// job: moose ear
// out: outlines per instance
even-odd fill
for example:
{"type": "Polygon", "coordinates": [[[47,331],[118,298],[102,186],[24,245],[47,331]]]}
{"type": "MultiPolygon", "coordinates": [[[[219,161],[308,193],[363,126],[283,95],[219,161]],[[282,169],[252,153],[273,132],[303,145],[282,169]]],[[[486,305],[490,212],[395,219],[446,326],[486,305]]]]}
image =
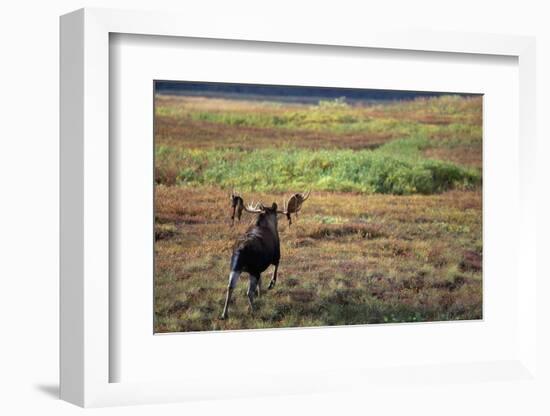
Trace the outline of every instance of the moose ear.
{"type": "Polygon", "coordinates": [[[272,205],[272,210],[277,210],[277,206],[278,207],[276,203],[274,201],[272,205]]]}

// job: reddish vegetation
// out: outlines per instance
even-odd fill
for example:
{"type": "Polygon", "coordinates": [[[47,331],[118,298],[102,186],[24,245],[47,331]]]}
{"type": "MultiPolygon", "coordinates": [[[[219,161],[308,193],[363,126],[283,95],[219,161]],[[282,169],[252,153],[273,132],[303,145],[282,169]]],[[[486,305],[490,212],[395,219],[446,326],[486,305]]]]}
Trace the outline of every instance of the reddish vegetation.
{"type": "Polygon", "coordinates": [[[466,251],[463,256],[463,258],[460,263],[460,269],[463,271],[471,271],[478,272],[482,270],[482,258],[481,254],[473,251],[466,251]]]}
{"type": "MultiPolygon", "coordinates": [[[[221,312],[233,242],[253,220],[251,214],[245,214],[241,222],[230,228],[229,192],[214,188],[159,187],[156,192],[157,218],[156,271],[155,290],[156,332],[216,329],[299,326],[451,319],[473,319],[481,317],[481,258],[475,250],[463,250],[479,243],[481,226],[481,200],[479,192],[455,191],[433,196],[414,196],[362,195],[313,192],[302,213],[289,229],[283,217],[279,223],[282,255],[278,285],[259,299],[256,316],[248,314],[244,295],[235,297],[230,318],[222,323],[216,319],[221,312]],[[319,219],[337,222],[333,224],[319,224],[319,219]]],[[[252,198],[266,202],[281,201],[285,194],[244,193],[245,201],[252,198]]],[[[246,286],[243,281],[238,290],[244,291],[246,286]]],[[[268,272],[264,277],[264,289],[269,276],[268,272]]]]}
{"type": "Polygon", "coordinates": [[[398,136],[389,132],[353,132],[336,134],[332,132],[305,130],[291,130],[246,126],[236,126],[213,122],[188,119],[183,121],[164,116],[157,116],[155,127],[155,133],[161,143],[165,145],[176,146],[190,146],[194,148],[210,148],[216,146],[248,150],[266,147],[282,147],[290,145],[302,148],[319,149],[328,147],[357,149],[377,147],[386,142],[398,136]]]}

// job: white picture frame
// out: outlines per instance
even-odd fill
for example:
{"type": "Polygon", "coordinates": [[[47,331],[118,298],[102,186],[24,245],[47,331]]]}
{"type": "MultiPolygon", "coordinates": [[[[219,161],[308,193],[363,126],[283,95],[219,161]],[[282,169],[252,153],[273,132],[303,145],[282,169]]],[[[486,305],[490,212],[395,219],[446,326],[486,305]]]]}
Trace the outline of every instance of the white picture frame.
{"type": "Polygon", "coordinates": [[[109,257],[110,222],[109,207],[110,172],[109,141],[109,35],[115,33],[260,42],[277,42],[283,44],[329,45],[336,47],[375,48],[460,54],[504,55],[518,58],[519,69],[519,162],[520,166],[517,235],[518,270],[523,270],[517,293],[518,344],[517,353],[506,360],[456,364],[451,362],[414,367],[415,376],[428,386],[435,380],[459,380],[479,385],[484,380],[502,380],[524,386],[526,381],[537,388],[536,285],[535,254],[536,234],[534,174],[535,170],[535,42],[533,38],[503,35],[387,31],[371,29],[330,34],[315,26],[305,34],[300,28],[258,25],[244,19],[239,25],[221,20],[206,26],[204,20],[177,14],[91,9],[83,9],[61,17],[61,311],[60,368],[61,380],[60,398],[81,406],[97,406],[168,402],[219,397],[245,397],[253,395],[315,393],[327,391],[373,389],[379,384],[397,386],[395,379],[406,379],[410,369],[393,369],[385,368],[351,371],[347,367],[327,373],[270,374],[270,381],[276,388],[252,381],[240,380],[228,386],[219,380],[197,379],[149,382],[110,382],[110,366],[117,358],[110,349],[109,332],[110,315],[109,278],[112,261],[109,257]]]}

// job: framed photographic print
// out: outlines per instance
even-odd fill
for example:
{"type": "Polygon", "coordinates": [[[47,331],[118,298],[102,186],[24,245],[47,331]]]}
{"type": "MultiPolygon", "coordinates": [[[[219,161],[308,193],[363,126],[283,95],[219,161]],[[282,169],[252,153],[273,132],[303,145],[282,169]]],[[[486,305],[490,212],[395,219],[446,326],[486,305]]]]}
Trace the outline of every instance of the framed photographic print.
{"type": "MultiPolygon", "coordinates": [[[[534,43],[531,38],[466,34],[399,33],[369,30],[359,36],[312,30],[305,39],[297,28],[283,31],[270,24],[238,35],[222,24],[210,29],[185,15],[85,9],[61,18],[61,397],[82,406],[93,406],[370,389],[384,395],[388,385],[406,396],[412,382],[428,393],[437,385],[460,382],[467,388],[483,388],[489,398],[499,394],[496,384],[506,382],[510,389],[535,385],[536,315],[532,184],[533,167],[534,43]]],[[[439,392],[441,400],[455,393],[451,388],[439,392]]]]}

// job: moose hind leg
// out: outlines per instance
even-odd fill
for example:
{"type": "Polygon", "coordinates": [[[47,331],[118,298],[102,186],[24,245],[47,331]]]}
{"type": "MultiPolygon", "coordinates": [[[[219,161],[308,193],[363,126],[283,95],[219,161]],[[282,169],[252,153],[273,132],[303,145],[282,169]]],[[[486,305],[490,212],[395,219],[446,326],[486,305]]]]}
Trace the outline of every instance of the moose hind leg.
{"type": "Polygon", "coordinates": [[[258,282],[261,278],[258,276],[250,275],[249,284],[247,292],[247,294],[249,302],[250,311],[253,312],[254,310],[253,302],[258,282]]]}
{"type": "Polygon", "coordinates": [[[238,280],[241,273],[240,271],[231,271],[230,275],[229,276],[229,283],[227,289],[225,304],[222,315],[221,314],[221,319],[226,319],[228,315],[228,306],[230,302],[232,293],[236,285],[238,280]]]}
{"type": "Polygon", "coordinates": [[[278,264],[274,266],[276,267],[275,268],[273,272],[271,280],[269,284],[268,289],[272,289],[275,285],[276,284],[278,268],[278,264]]]}
{"type": "Polygon", "coordinates": [[[258,279],[257,284],[257,295],[259,299],[261,296],[261,275],[258,279]]]}

